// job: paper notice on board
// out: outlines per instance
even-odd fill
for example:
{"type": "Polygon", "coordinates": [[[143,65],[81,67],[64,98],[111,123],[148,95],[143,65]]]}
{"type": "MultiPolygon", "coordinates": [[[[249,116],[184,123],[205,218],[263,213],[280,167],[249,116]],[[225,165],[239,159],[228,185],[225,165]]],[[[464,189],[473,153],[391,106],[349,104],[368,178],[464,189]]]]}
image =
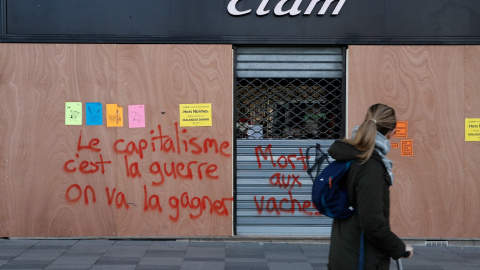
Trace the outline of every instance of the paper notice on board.
{"type": "Polygon", "coordinates": [[[86,103],[86,124],[87,126],[94,125],[103,125],[103,113],[102,104],[97,102],[92,102],[94,103],[86,103]]]}
{"type": "Polygon", "coordinates": [[[128,106],[129,124],[129,128],[144,128],[145,126],[145,114],[144,105],[130,105],[128,106]]]}
{"type": "Polygon", "coordinates": [[[397,121],[397,124],[395,130],[396,131],[393,137],[400,138],[407,138],[408,136],[408,122],[406,121],[397,121]]]}
{"type": "Polygon", "coordinates": [[[123,127],[123,108],[118,106],[116,105],[118,104],[106,104],[106,112],[107,118],[106,116],[107,122],[107,127],[123,127]]]}
{"type": "Polygon", "coordinates": [[[65,125],[82,125],[82,102],[65,102],[65,125]]]}
{"type": "Polygon", "coordinates": [[[412,140],[402,140],[401,143],[401,156],[413,156],[413,144],[412,140]]]}
{"type": "Polygon", "coordinates": [[[180,126],[212,126],[212,108],[210,103],[205,103],[201,104],[180,104],[179,108],[180,110],[180,126]]]}
{"type": "Polygon", "coordinates": [[[465,121],[465,141],[480,141],[480,118],[466,118],[465,121]]]}

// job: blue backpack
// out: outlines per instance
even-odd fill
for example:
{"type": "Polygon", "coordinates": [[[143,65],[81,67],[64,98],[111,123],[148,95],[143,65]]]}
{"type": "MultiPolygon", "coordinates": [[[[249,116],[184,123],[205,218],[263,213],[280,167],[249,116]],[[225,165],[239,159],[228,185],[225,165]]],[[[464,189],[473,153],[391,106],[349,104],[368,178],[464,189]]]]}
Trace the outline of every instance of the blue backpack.
{"type": "Polygon", "coordinates": [[[312,202],[321,214],[336,219],[345,219],[351,216],[355,210],[351,205],[348,199],[348,194],[345,188],[340,186],[339,182],[348,170],[352,162],[352,161],[345,162],[339,161],[332,161],[314,180],[312,190],[312,202]]]}

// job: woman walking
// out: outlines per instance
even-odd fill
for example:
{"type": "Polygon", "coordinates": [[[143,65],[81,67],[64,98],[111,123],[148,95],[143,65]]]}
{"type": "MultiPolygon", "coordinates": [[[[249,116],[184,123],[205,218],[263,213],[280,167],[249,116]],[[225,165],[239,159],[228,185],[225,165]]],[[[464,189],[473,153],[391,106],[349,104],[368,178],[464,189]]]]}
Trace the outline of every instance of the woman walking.
{"type": "Polygon", "coordinates": [[[360,247],[362,241],[364,246],[363,269],[389,269],[390,258],[397,259],[404,257],[412,257],[413,249],[410,245],[406,245],[400,238],[391,231],[389,218],[390,214],[390,196],[389,187],[393,184],[392,163],[386,156],[391,148],[389,139],[395,134],[396,120],[394,109],[384,104],[374,104],[368,110],[364,122],[353,130],[352,138],[334,142],[329,151],[330,156],[336,160],[345,161],[354,160],[347,175],[345,184],[351,204],[357,208],[355,214],[347,219],[333,221],[328,269],[339,270],[360,269],[360,247]]]}

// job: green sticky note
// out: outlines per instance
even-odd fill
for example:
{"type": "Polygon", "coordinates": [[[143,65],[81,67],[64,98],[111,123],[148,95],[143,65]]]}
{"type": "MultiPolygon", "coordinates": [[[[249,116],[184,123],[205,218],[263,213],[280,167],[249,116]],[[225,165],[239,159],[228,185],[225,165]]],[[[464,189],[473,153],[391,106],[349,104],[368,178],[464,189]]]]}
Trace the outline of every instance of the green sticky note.
{"type": "Polygon", "coordinates": [[[82,102],[65,102],[65,125],[82,125],[82,102]]]}

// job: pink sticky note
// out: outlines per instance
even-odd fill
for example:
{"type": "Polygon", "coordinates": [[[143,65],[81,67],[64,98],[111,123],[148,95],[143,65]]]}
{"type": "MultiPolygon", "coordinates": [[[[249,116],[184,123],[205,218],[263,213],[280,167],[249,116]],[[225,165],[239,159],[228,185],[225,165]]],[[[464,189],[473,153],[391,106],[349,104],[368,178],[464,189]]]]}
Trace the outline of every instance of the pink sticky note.
{"type": "Polygon", "coordinates": [[[144,105],[128,105],[129,124],[129,128],[144,128],[145,126],[145,114],[144,105]]]}

